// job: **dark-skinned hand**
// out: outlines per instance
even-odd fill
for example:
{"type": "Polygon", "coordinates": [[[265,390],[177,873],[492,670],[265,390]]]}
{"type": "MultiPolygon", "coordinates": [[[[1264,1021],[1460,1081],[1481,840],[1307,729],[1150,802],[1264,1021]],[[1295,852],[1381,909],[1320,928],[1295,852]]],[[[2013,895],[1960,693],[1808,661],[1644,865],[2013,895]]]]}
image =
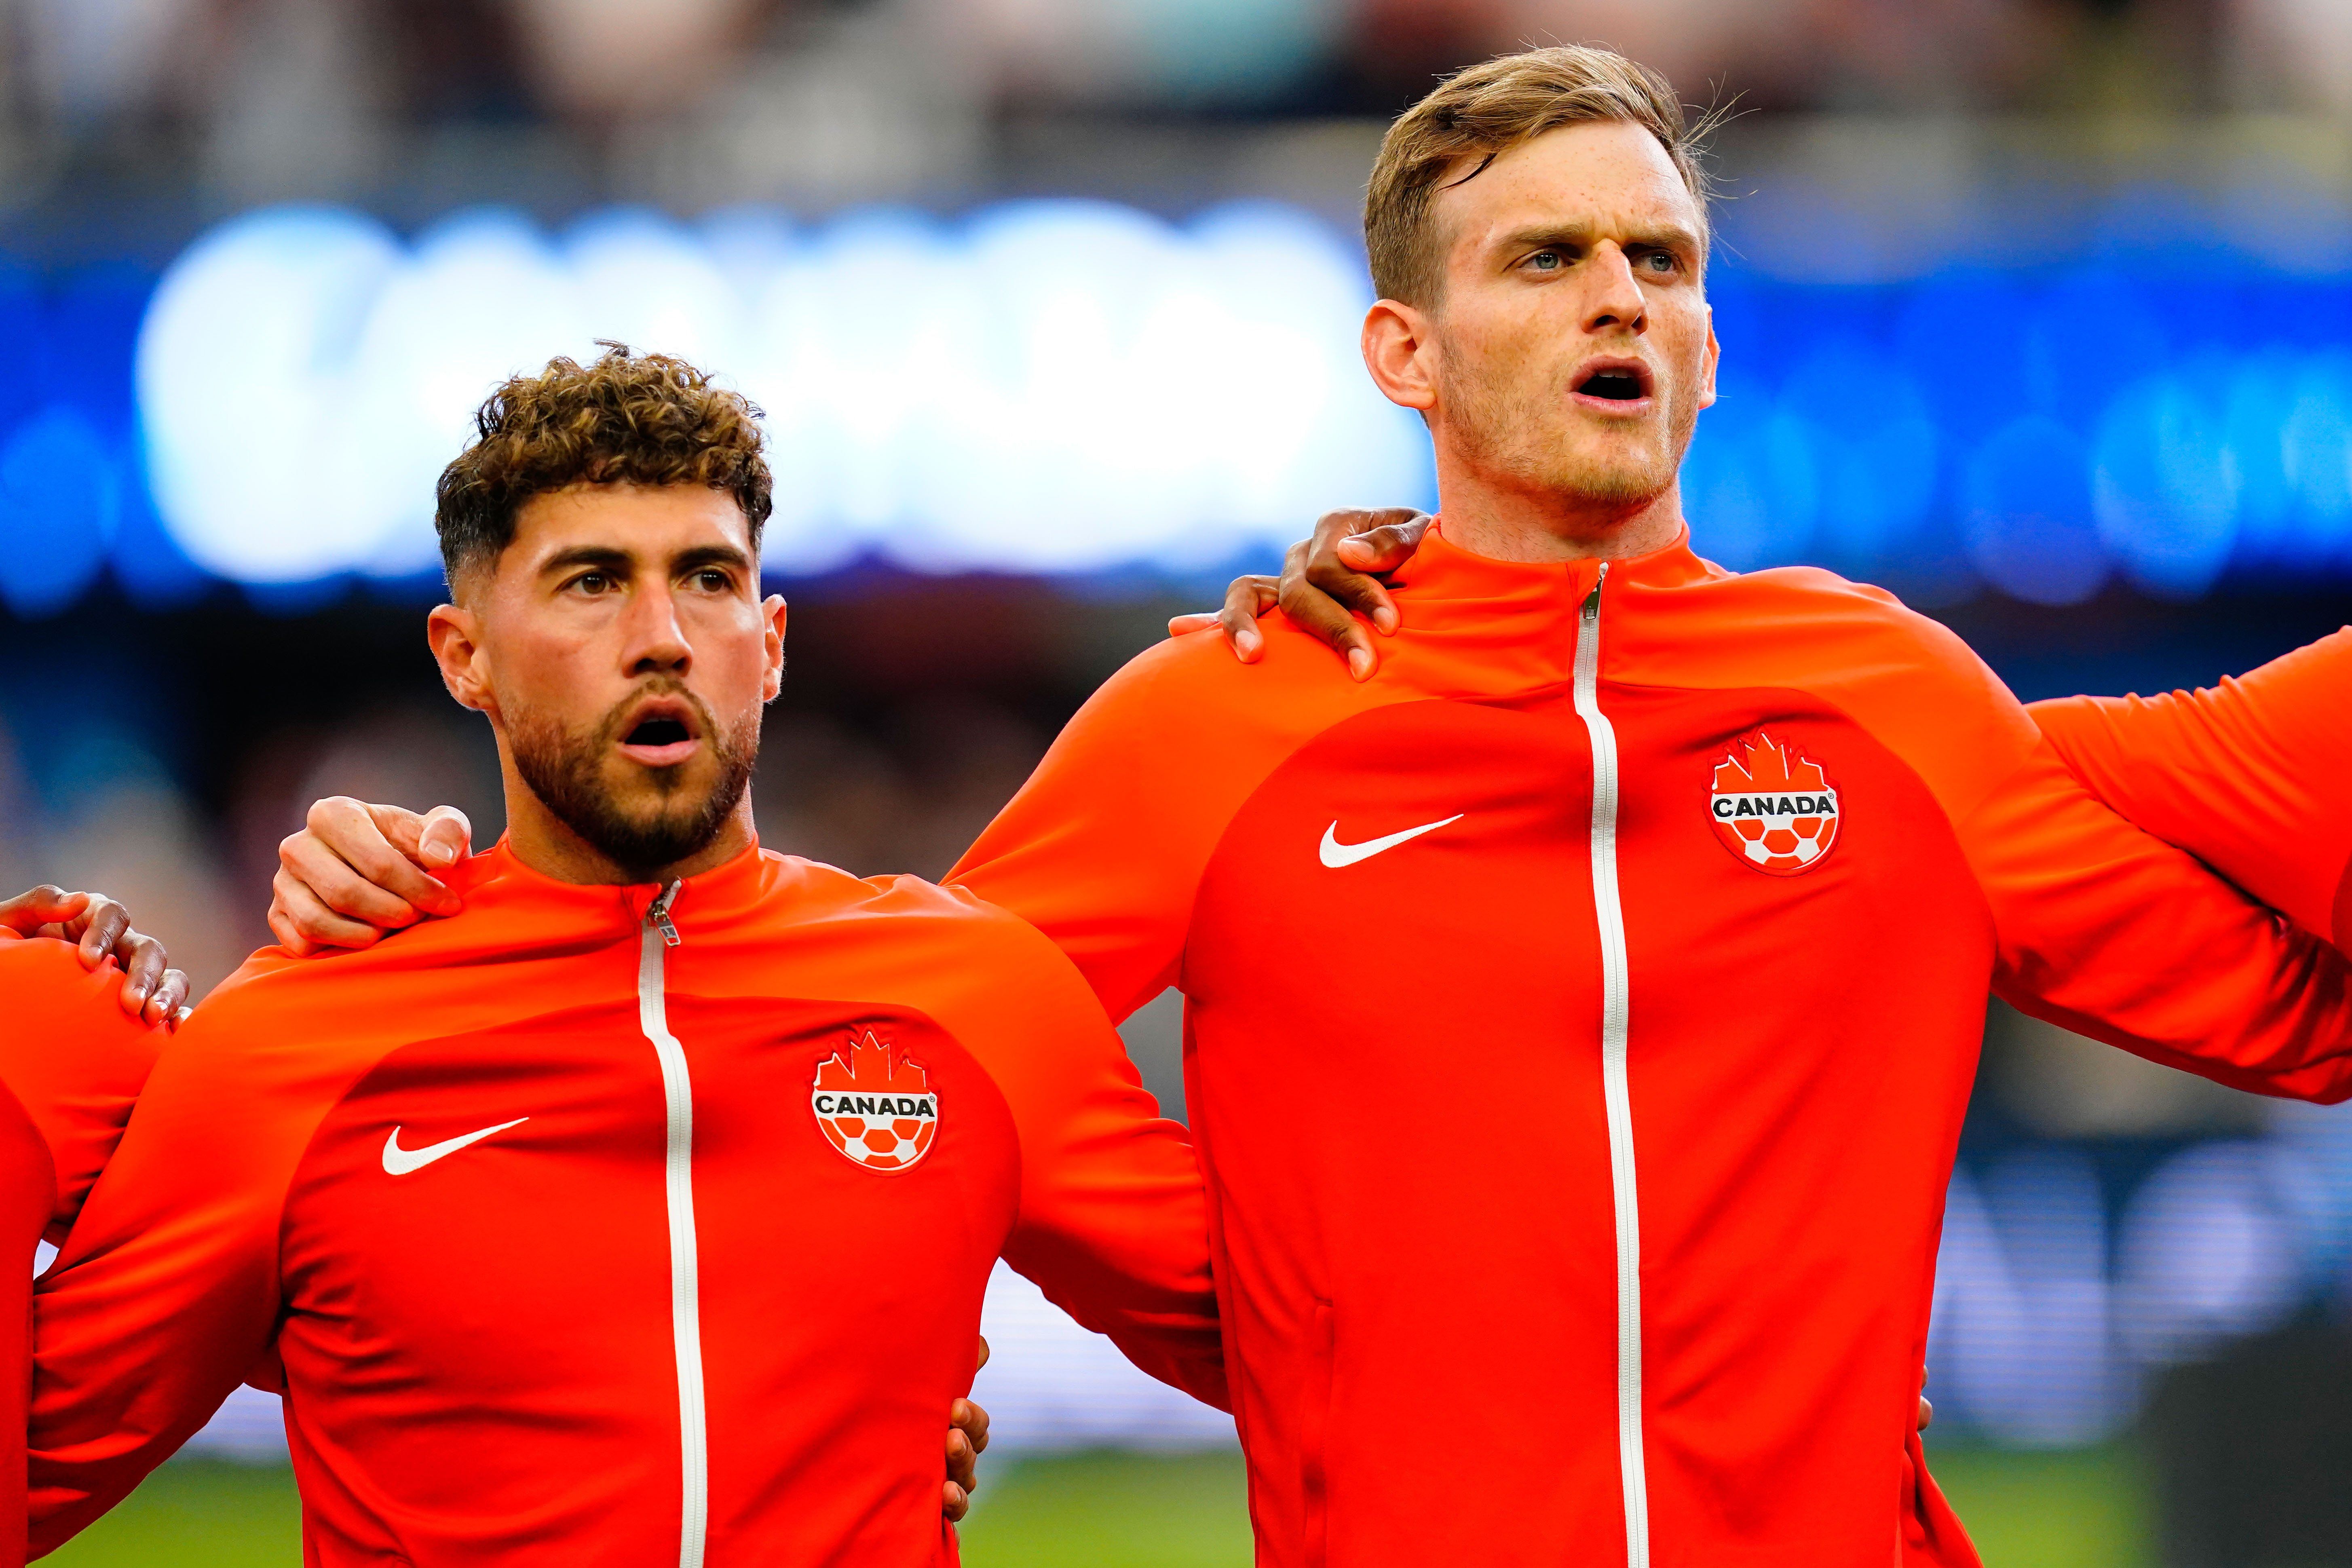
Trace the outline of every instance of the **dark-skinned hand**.
{"type": "Polygon", "coordinates": [[[1400,613],[1381,576],[1398,568],[1415,552],[1431,521],[1430,515],[1407,508],[1335,510],[1319,517],[1311,538],[1290,546],[1279,578],[1246,574],[1232,581],[1222,611],[1179,616],[1168,624],[1171,637],[1218,626],[1242,662],[1255,662],[1264,653],[1264,641],[1255,621],[1278,606],[1292,623],[1341,653],[1354,679],[1367,680],[1378,668],[1378,655],[1368,626],[1384,636],[1393,635],[1402,623],[1400,613]]]}
{"type": "Polygon", "coordinates": [[[25,936],[45,936],[73,942],[83,966],[94,969],[111,957],[125,975],[117,998],[125,1012],[151,1026],[161,1023],[175,1027],[185,1013],[190,986],[184,973],[170,968],[163,943],[133,929],[123,905],[104,896],[44,885],[0,902],[0,925],[25,936]]]}
{"type": "MultiPolygon", "coordinates": [[[[950,1426],[947,1438],[947,1479],[943,1490],[943,1514],[950,1523],[961,1521],[971,1509],[971,1495],[977,1486],[976,1470],[978,1457],[989,1442],[989,1416],[984,1409],[967,1398],[957,1398],[950,1405],[950,1426]]],[[[985,1367],[991,1352],[984,1336],[979,1340],[977,1366],[985,1367]]]]}

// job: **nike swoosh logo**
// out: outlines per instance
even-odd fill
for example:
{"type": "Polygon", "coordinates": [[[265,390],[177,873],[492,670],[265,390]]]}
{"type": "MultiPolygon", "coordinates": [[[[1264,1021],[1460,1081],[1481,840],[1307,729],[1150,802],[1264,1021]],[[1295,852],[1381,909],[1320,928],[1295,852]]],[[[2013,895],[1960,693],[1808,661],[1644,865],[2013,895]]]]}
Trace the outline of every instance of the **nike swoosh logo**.
{"type": "Polygon", "coordinates": [[[1462,813],[1452,816],[1354,845],[1343,845],[1336,837],[1337,820],[1328,827],[1319,846],[1319,860],[1325,868],[1339,868],[1355,864],[1425,834],[1461,819],[1462,813]]]}
{"type": "Polygon", "coordinates": [[[522,1117],[415,1150],[403,1149],[398,1142],[401,1128],[396,1125],[388,1137],[382,1156],[383,1169],[394,1177],[410,1173],[482,1140],[528,1121],[530,1117],[522,1117]]]}

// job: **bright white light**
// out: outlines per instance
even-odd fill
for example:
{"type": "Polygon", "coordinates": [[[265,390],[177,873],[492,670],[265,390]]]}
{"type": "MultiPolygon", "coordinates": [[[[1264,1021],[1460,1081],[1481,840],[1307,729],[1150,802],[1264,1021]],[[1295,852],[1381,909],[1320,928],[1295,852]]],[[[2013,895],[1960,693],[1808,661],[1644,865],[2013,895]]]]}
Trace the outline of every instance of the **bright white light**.
{"type": "Polygon", "coordinates": [[[333,510],[356,492],[346,461],[368,448],[352,417],[350,352],[379,294],[404,267],[401,248],[387,229],[359,215],[321,209],[274,209],[235,220],[198,241],[166,274],[142,325],[135,374],[151,481],[159,511],[188,557],[219,575],[256,582],[303,581],[344,570],[373,552],[383,531],[381,518],[333,510]]]}
{"type": "Polygon", "coordinates": [[[609,339],[686,355],[765,407],[777,491],[767,563],[781,572],[814,572],[876,550],[923,570],[1073,571],[1150,561],[1182,568],[1294,537],[1328,505],[1427,498],[1425,443],[1409,418],[1377,397],[1358,365],[1354,336],[1370,293],[1353,253],[1305,216],[1264,205],[1222,209],[1183,228],[1109,203],[1009,203],[953,229],[910,213],[863,211],[800,235],[775,214],[736,208],[691,229],[633,208],[591,215],[552,245],[518,214],[480,210],[446,218],[406,247],[366,217],[319,210],[268,212],[234,221],[195,246],[167,275],[142,337],[140,383],[161,516],[191,555],[216,573],[252,582],[299,581],[349,570],[403,575],[431,564],[433,481],[467,438],[471,414],[499,380],[609,339]]]}

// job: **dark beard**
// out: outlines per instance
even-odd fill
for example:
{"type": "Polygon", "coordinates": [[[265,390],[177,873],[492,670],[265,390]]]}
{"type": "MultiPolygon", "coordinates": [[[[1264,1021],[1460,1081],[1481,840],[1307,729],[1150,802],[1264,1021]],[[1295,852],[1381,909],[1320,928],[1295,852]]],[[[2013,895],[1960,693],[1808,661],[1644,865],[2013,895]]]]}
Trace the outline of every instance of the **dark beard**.
{"type": "Polygon", "coordinates": [[[758,717],[734,733],[719,727],[701,700],[675,682],[660,681],[632,694],[589,733],[568,731],[551,724],[517,724],[509,730],[509,746],[517,770],[538,799],[572,832],[636,880],[653,880],[663,869],[696,856],[710,845],[741,800],[752,773],[758,748],[758,717]],[[719,765],[718,776],[698,801],[685,795],[680,769],[653,770],[651,778],[662,799],[653,811],[641,816],[630,816],[604,789],[600,772],[628,711],[649,689],[676,694],[693,704],[719,765]]]}

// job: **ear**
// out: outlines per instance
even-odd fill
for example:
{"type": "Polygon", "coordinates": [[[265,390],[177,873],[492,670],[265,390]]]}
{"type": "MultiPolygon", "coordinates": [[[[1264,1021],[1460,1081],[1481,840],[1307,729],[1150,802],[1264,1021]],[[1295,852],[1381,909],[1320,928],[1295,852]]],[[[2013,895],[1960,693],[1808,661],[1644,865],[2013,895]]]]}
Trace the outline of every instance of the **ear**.
{"type": "Polygon", "coordinates": [[[764,637],[763,701],[772,701],[780,693],[784,668],[784,643],[787,621],[787,605],[782,595],[771,595],[762,603],[761,611],[766,623],[764,637]]]}
{"type": "Polygon", "coordinates": [[[1717,399],[1717,373],[1719,361],[1720,350],[1714,325],[1712,304],[1707,306],[1707,335],[1696,407],[1702,410],[1712,406],[1717,399]]]}
{"type": "Polygon", "coordinates": [[[485,712],[497,721],[495,696],[479,638],[479,623],[473,611],[450,603],[436,606],[427,618],[427,640],[448,692],[462,706],[485,712]]]}
{"type": "Polygon", "coordinates": [[[1363,361],[1378,389],[1393,403],[1429,415],[1437,402],[1436,346],[1432,316],[1421,309],[1392,300],[1378,300],[1368,312],[1361,331],[1360,343],[1363,361]]]}

